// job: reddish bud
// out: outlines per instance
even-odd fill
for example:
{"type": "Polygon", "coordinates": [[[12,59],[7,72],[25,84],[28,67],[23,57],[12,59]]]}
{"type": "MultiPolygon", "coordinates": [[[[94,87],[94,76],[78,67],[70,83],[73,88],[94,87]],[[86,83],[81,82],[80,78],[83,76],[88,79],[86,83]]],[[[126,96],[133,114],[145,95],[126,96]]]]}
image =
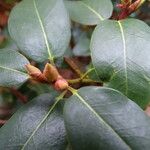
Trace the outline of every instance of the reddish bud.
{"type": "Polygon", "coordinates": [[[129,6],[128,9],[129,14],[130,14],[137,10],[145,1],[146,0],[137,0],[129,6]]]}
{"type": "Polygon", "coordinates": [[[117,4],[116,7],[122,9],[126,8],[126,6],[122,4],[117,4]]]}
{"type": "Polygon", "coordinates": [[[34,66],[30,65],[32,64],[27,64],[26,67],[27,70],[30,75],[35,74],[41,74],[42,73],[39,69],[34,66]]]}
{"type": "Polygon", "coordinates": [[[121,0],[121,3],[124,5],[129,6],[132,2],[132,0],[121,0]]]}
{"type": "Polygon", "coordinates": [[[65,79],[62,78],[58,79],[55,83],[55,89],[59,91],[64,90],[66,90],[68,87],[69,86],[68,83],[65,79]]]}
{"type": "Polygon", "coordinates": [[[27,69],[29,75],[34,79],[41,82],[47,82],[47,79],[46,78],[39,69],[34,66],[31,65],[31,64],[27,64],[29,65],[26,65],[26,69],[27,69]]]}

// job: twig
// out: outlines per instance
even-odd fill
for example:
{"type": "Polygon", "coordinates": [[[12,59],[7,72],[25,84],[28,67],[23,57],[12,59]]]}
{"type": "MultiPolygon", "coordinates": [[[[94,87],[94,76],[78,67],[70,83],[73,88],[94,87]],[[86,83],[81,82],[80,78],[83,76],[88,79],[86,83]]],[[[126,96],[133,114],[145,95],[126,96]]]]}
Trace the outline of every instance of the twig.
{"type": "Polygon", "coordinates": [[[71,58],[65,58],[65,62],[73,69],[73,72],[74,70],[76,74],[80,77],[84,76],[83,75],[83,74],[79,68],[71,58]]]}
{"type": "Polygon", "coordinates": [[[83,83],[93,84],[94,83],[102,84],[102,82],[93,80],[92,79],[88,79],[76,78],[78,79],[68,80],[66,81],[70,84],[83,83]]]}

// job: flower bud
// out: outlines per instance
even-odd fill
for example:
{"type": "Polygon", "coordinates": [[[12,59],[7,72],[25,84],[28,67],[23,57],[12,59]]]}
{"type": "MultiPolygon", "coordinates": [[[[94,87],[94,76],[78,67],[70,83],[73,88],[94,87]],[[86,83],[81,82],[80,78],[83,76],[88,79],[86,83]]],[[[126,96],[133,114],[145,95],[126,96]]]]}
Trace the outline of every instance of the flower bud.
{"type": "Polygon", "coordinates": [[[50,64],[48,62],[45,66],[43,73],[45,77],[46,77],[49,82],[53,82],[57,80],[60,76],[55,66],[54,66],[50,64]]]}
{"type": "Polygon", "coordinates": [[[46,78],[39,69],[34,66],[30,65],[32,64],[27,64],[29,65],[26,65],[26,68],[29,75],[34,79],[40,82],[45,82],[43,83],[47,82],[47,79],[46,78]]]}
{"type": "Polygon", "coordinates": [[[125,5],[121,4],[117,4],[116,7],[121,9],[125,9],[127,7],[125,5]]]}
{"type": "Polygon", "coordinates": [[[132,0],[121,0],[121,3],[124,5],[129,6],[132,2],[132,0]]]}
{"type": "Polygon", "coordinates": [[[69,86],[68,83],[65,79],[62,78],[58,79],[55,83],[55,89],[59,91],[64,90],[66,90],[68,87],[69,86]]]}
{"type": "Polygon", "coordinates": [[[129,6],[128,9],[129,14],[130,14],[137,10],[145,1],[146,0],[137,0],[129,6]]]}
{"type": "Polygon", "coordinates": [[[41,74],[42,73],[39,69],[34,66],[30,65],[32,64],[27,64],[26,67],[27,70],[29,75],[36,74],[41,74]]]}

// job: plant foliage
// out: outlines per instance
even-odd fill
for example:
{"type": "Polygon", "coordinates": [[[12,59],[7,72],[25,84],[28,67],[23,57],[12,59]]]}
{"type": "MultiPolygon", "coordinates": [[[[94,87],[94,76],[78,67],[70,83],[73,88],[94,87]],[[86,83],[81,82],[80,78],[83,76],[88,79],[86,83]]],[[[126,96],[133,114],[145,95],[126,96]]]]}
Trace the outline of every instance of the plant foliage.
{"type": "Polygon", "coordinates": [[[8,33],[10,36],[6,42],[4,47],[0,50],[0,85],[3,89],[1,93],[1,99],[7,94],[7,100],[10,99],[9,105],[13,103],[14,99],[16,104],[14,108],[15,112],[5,125],[0,128],[0,149],[5,150],[98,150],[150,150],[150,119],[143,110],[150,102],[150,28],[145,22],[135,18],[131,18],[145,1],[143,0],[122,0],[113,10],[113,3],[109,0],[80,0],[76,1],[62,0],[23,0],[11,10],[8,22],[8,33]],[[87,57],[88,63],[85,63],[84,72],[80,67],[73,59],[79,56],[87,57]],[[21,99],[23,103],[28,103],[22,106],[16,100],[21,99]],[[17,98],[11,96],[10,92],[14,94],[17,98]],[[23,96],[20,92],[23,92],[23,96]]]}

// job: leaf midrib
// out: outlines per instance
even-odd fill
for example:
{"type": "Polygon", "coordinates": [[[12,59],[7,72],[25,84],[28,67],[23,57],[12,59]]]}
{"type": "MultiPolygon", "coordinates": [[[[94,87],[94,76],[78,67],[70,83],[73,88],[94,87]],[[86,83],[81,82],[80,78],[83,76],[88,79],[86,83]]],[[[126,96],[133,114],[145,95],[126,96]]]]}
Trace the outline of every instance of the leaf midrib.
{"type": "Polygon", "coordinates": [[[48,39],[44,26],[44,25],[41,18],[39,11],[37,7],[36,1],[34,0],[33,0],[35,11],[38,18],[38,20],[40,24],[43,34],[45,42],[49,57],[49,59],[53,65],[54,60],[52,59],[54,59],[52,55],[51,50],[49,46],[48,39]]]}
{"type": "Polygon", "coordinates": [[[5,69],[3,70],[8,70],[14,72],[19,73],[23,75],[28,76],[26,73],[20,71],[10,68],[2,66],[0,66],[0,68],[5,69]]]}
{"type": "Polygon", "coordinates": [[[124,54],[123,58],[124,56],[124,61],[125,75],[125,94],[128,95],[128,77],[127,64],[127,56],[126,43],[124,32],[123,25],[122,27],[121,21],[118,21],[119,26],[121,34],[123,45],[123,56],[124,54]]]}
{"type": "Polygon", "coordinates": [[[82,4],[95,14],[102,22],[104,19],[100,14],[93,9],[93,8],[82,1],[80,1],[81,3],[82,4]]]}
{"type": "Polygon", "coordinates": [[[46,120],[51,113],[54,109],[57,104],[61,99],[57,99],[48,112],[45,116],[41,121],[39,124],[32,133],[25,143],[21,149],[22,150],[26,149],[25,148],[28,144],[34,135],[38,130],[41,126],[46,120]]]}
{"type": "Polygon", "coordinates": [[[81,102],[96,116],[100,122],[102,122],[114,133],[115,133],[116,136],[126,145],[127,145],[128,149],[131,150],[133,149],[121,138],[118,134],[110,125],[106,123],[104,119],[98,114],[97,113],[84,99],[83,97],[76,92],[73,94],[76,95],[81,102]]]}

